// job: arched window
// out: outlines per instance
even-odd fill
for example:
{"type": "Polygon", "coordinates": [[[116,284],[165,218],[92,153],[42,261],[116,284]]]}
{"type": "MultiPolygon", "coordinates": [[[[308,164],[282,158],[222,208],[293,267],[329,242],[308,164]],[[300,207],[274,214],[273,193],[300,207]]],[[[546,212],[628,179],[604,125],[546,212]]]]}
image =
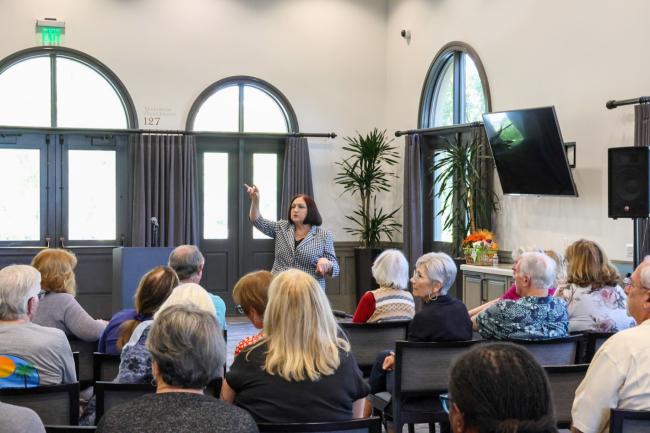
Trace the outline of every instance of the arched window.
{"type": "Polygon", "coordinates": [[[273,241],[252,227],[248,219],[248,208],[250,201],[243,189],[245,184],[255,184],[260,190],[260,212],[266,218],[273,220],[286,217],[284,209],[280,209],[285,142],[288,134],[299,131],[297,119],[288,99],[277,88],[261,79],[247,76],[236,76],[217,81],[201,92],[191,107],[186,124],[186,130],[195,132],[197,143],[201,221],[201,247],[206,259],[206,279],[208,286],[222,288],[216,292],[230,300],[229,287],[233,287],[239,275],[255,269],[271,268],[273,258],[273,241]],[[226,268],[238,272],[225,272],[226,268]],[[218,273],[212,269],[222,269],[218,273]]]}
{"type": "Polygon", "coordinates": [[[297,123],[295,115],[288,101],[279,90],[267,82],[253,77],[239,76],[221,80],[213,84],[203,91],[194,103],[189,113],[186,130],[199,131],[249,133],[282,133],[293,132],[297,130],[297,123]]]}
{"type": "MultiPolygon", "coordinates": [[[[462,42],[452,42],[445,45],[436,55],[429,69],[423,86],[420,103],[419,118],[419,128],[429,128],[482,121],[482,114],[491,110],[490,92],[487,78],[482,62],[473,48],[462,42]]],[[[435,217],[429,222],[425,217],[425,224],[431,223],[431,232],[434,242],[451,242],[451,230],[443,230],[443,222],[448,214],[452,209],[444,208],[442,214],[438,216],[439,210],[443,208],[442,199],[434,198],[432,205],[432,213],[435,217]]],[[[428,149],[428,154],[432,155],[436,149],[428,149]]],[[[434,185],[434,190],[439,190],[438,185],[434,185]]]]}
{"type": "Polygon", "coordinates": [[[0,195],[0,201],[11,204],[0,207],[0,246],[9,245],[33,246],[42,245],[116,245],[126,232],[126,152],[127,132],[119,133],[114,130],[137,128],[137,117],[129,94],[117,76],[99,61],[79,51],[57,47],[36,47],[15,53],[0,61],[0,155],[1,165],[0,184],[7,186],[0,195]]]}
{"type": "Polygon", "coordinates": [[[0,62],[0,98],[3,102],[0,106],[0,125],[4,126],[115,129],[136,128],[137,124],[134,106],[128,93],[118,78],[103,64],[90,56],[72,49],[56,47],[32,48],[15,53],[0,62]]]}

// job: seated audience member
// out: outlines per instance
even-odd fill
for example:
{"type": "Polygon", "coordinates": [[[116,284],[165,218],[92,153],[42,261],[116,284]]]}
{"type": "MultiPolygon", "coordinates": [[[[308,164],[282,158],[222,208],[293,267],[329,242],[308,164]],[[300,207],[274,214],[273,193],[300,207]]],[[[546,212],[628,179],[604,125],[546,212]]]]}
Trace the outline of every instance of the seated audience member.
{"type": "Polygon", "coordinates": [[[0,402],[0,432],[7,433],[45,433],[45,429],[41,420],[37,414],[31,409],[24,407],[7,404],[0,402]]]}
{"type": "Polygon", "coordinates": [[[74,270],[78,261],[72,252],[61,249],[48,249],[40,251],[33,259],[31,265],[41,273],[41,285],[45,295],[40,301],[38,310],[32,321],[37,324],[62,330],[67,336],[89,342],[93,342],[99,339],[107,325],[106,321],[92,318],[75,299],[76,285],[74,270]]]}
{"type": "MultiPolygon", "coordinates": [[[[563,281],[563,259],[555,251],[551,250],[542,251],[542,249],[535,247],[519,247],[511,252],[511,256],[513,261],[513,267],[524,252],[543,252],[553,259],[557,267],[556,281],[563,281]]],[[[469,311],[470,316],[473,320],[477,315],[493,305],[500,300],[512,300],[516,301],[522,297],[517,293],[516,284],[513,283],[509,289],[502,295],[498,298],[489,301],[479,306],[474,308],[469,311]]],[[[556,282],[549,290],[549,295],[554,295],[558,283],[556,282]]]]}
{"type": "Polygon", "coordinates": [[[67,338],[61,330],[38,325],[31,322],[31,318],[38,308],[41,291],[41,274],[31,266],[21,265],[11,265],[0,270],[0,388],[23,388],[77,382],[73,357],[67,338]]]}
{"type": "MultiPolygon", "coordinates": [[[[249,319],[255,328],[262,330],[265,310],[268,299],[268,289],[273,277],[272,273],[268,271],[263,270],[249,273],[240,278],[233,289],[232,296],[234,301],[237,305],[237,309],[249,319]]],[[[236,356],[245,348],[255,344],[262,338],[263,332],[261,331],[255,335],[247,337],[241,340],[236,347],[233,355],[236,356]]]]}
{"type": "Polygon", "coordinates": [[[650,256],[646,258],[633,273],[625,288],[627,295],[627,310],[636,322],[637,326],[618,332],[604,342],[594,357],[583,381],[576,391],[572,410],[573,432],[581,433],[599,433],[608,431],[610,409],[617,408],[632,410],[650,410],[650,326],[650,256]]]}
{"type": "MultiPolygon", "coordinates": [[[[149,383],[154,379],[152,369],[152,358],[146,344],[153,320],[146,320],[135,327],[128,342],[124,346],[121,353],[118,373],[114,381],[118,383],[149,383]]],[[[208,294],[202,287],[194,283],[185,283],[176,287],[154,315],[154,319],[166,309],[174,305],[187,304],[192,304],[198,308],[211,314],[216,317],[213,303],[208,294]]],[[[95,400],[93,397],[89,402],[80,421],[80,425],[93,425],[95,421],[95,400]]],[[[212,365],[214,372],[214,377],[223,377],[223,364],[219,365],[212,365]]]]}
{"type": "MultiPolygon", "coordinates": [[[[422,299],[422,309],[414,317],[409,327],[408,336],[409,341],[431,342],[462,341],[472,339],[472,324],[466,308],[463,303],[447,294],[450,288],[454,284],[457,272],[456,265],[451,257],[442,252],[436,253],[431,252],[424,255],[417,260],[414,274],[410,281],[413,289],[413,295],[422,299]]],[[[376,393],[388,390],[392,392],[393,388],[393,381],[387,381],[387,372],[393,370],[395,361],[394,351],[386,350],[379,354],[373,365],[370,376],[371,393],[376,393]]]]}
{"type": "Polygon", "coordinates": [[[244,350],[235,360],[226,376],[222,390],[222,398],[237,405],[251,413],[257,422],[317,422],[349,420],[362,415],[364,399],[368,393],[368,387],[350,351],[349,343],[342,337],[327,299],[316,279],[301,271],[292,268],[275,276],[269,289],[269,299],[264,318],[264,337],[255,345],[244,350]]]}
{"type": "Polygon", "coordinates": [[[581,239],[570,245],[566,251],[566,258],[568,262],[568,276],[566,284],[559,287],[555,295],[565,300],[568,306],[570,332],[582,332],[586,331],[601,332],[620,331],[634,325],[634,320],[627,314],[625,293],[618,283],[620,276],[616,268],[609,261],[605,253],[599,245],[591,241],[581,239]]]}
{"type": "Polygon", "coordinates": [[[448,389],[450,394],[441,396],[443,406],[449,413],[451,431],[455,433],[522,432],[531,433],[557,433],[550,386],[544,370],[526,349],[508,343],[478,344],[467,353],[458,358],[451,369],[448,389]]]}
{"type": "Polygon", "coordinates": [[[180,282],[174,270],[166,266],[157,266],[143,276],[140,281],[134,296],[135,308],[123,309],[114,315],[99,340],[98,351],[103,353],[119,355],[123,347],[129,340],[133,331],[140,323],[152,319],[154,313],[167,298],[172,291],[180,282]]]}
{"type": "Polygon", "coordinates": [[[225,360],[225,343],[222,337],[222,332],[214,314],[206,312],[191,304],[170,306],[156,316],[147,340],[146,346],[152,357],[152,370],[157,389],[155,394],[149,394],[111,409],[103,416],[97,428],[98,432],[132,433],[153,432],[160,433],[184,431],[199,433],[252,433],[258,431],[256,424],[247,412],[203,393],[203,389],[214,377],[214,365],[223,365],[225,360]]]}
{"type": "Polygon", "coordinates": [[[517,292],[523,297],[517,301],[500,300],[474,318],[474,327],[484,339],[512,339],[533,340],[565,337],[568,333],[568,315],[566,302],[559,298],[549,296],[548,289],[555,280],[556,266],[552,259],[543,253],[524,253],[516,263],[513,270],[517,292]]]}
{"type": "Polygon", "coordinates": [[[413,297],[407,290],[409,265],[402,252],[394,249],[390,249],[381,253],[375,260],[372,267],[372,274],[375,280],[379,285],[378,289],[366,292],[361,298],[351,321],[355,323],[375,322],[395,320],[411,320],[415,313],[415,309],[413,297]]]}
{"type": "MultiPolygon", "coordinates": [[[[133,330],[130,340],[124,345],[121,355],[121,359],[117,377],[114,381],[120,383],[148,383],[153,379],[151,367],[151,355],[145,346],[153,321],[149,320],[141,323],[133,330]]],[[[176,287],[154,315],[154,318],[170,306],[188,303],[193,304],[202,310],[215,315],[214,305],[207,292],[200,285],[193,283],[185,283],[176,287]]],[[[215,377],[223,375],[223,365],[214,365],[215,377]]]]}
{"type": "MultiPolygon", "coordinates": [[[[181,283],[191,283],[200,284],[205,263],[205,259],[199,249],[193,245],[182,245],[175,248],[169,256],[168,266],[175,270],[181,283]]],[[[214,305],[216,312],[217,318],[222,329],[227,329],[226,314],[226,305],[222,298],[217,295],[211,293],[206,290],[214,305]]]]}

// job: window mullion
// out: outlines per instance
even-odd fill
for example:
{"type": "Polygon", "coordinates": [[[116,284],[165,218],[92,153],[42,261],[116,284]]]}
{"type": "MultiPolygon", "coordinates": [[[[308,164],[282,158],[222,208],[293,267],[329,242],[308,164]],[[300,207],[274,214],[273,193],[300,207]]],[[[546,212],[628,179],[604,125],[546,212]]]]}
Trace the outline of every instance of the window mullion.
{"type": "Polygon", "coordinates": [[[463,77],[462,53],[456,51],[453,58],[454,64],[454,71],[453,69],[454,76],[453,85],[454,103],[453,116],[454,124],[458,124],[462,123],[462,115],[464,107],[464,103],[462,95],[463,77]]]}
{"type": "Polygon", "coordinates": [[[50,65],[51,87],[51,127],[58,127],[57,118],[57,84],[56,61],[56,56],[53,52],[50,56],[50,65]]]}
{"type": "Polygon", "coordinates": [[[241,133],[245,132],[244,117],[244,85],[245,84],[241,83],[238,85],[239,93],[238,113],[239,121],[239,126],[238,124],[239,132],[241,133]]]}

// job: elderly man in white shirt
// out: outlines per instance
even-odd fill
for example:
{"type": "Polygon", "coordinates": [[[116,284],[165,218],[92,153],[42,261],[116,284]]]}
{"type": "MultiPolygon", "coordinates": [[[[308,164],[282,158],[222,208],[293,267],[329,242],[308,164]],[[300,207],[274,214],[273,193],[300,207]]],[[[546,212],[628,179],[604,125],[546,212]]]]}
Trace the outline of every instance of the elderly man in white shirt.
{"type": "Polygon", "coordinates": [[[596,354],[588,370],[585,378],[576,391],[572,412],[573,425],[572,433],[599,433],[607,431],[609,423],[610,409],[617,408],[636,410],[650,410],[650,319],[650,266],[650,255],[638,266],[626,283],[625,290],[628,296],[628,313],[635,319],[637,326],[620,332],[608,339],[596,354]]]}

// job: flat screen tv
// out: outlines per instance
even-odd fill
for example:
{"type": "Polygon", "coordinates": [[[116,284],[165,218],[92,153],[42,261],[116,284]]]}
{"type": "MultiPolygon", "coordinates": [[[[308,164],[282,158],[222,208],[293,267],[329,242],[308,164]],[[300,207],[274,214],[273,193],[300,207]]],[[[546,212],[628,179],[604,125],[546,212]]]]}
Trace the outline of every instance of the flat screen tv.
{"type": "Polygon", "coordinates": [[[483,114],[483,122],[502,188],[504,194],[571,196],[578,195],[568,162],[554,107],[524,109],[483,114]]]}

